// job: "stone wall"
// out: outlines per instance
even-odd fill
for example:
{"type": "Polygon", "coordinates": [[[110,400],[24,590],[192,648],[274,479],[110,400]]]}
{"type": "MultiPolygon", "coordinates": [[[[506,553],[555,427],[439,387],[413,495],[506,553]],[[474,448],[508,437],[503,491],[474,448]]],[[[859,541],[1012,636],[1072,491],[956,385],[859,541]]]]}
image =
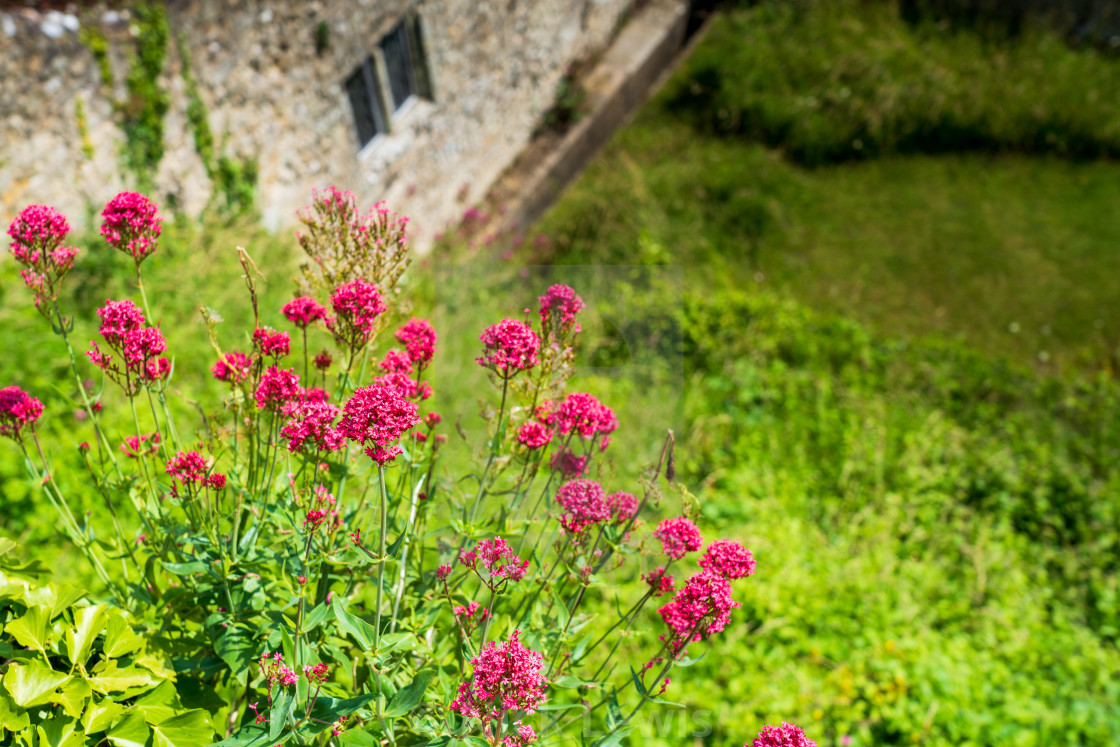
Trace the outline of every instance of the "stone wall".
{"type": "MultiPolygon", "coordinates": [[[[226,0],[181,0],[165,5],[172,36],[157,87],[169,95],[163,140],[166,149],[153,179],[155,198],[194,216],[203,211],[214,192],[188,116],[188,88],[180,49],[185,49],[218,151],[232,157],[256,159],[259,169],[256,202],[266,226],[277,228],[294,223],[294,210],[307,203],[310,189],[331,184],[354,191],[366,206],[382,199],[413,218],[413,231],[421,247],[485,193],[489,185],[522,149],[553,99],[566,67],[605,48],[629,9],[630,0],[226,0]],[[342,84],[409,10],[420,15],[433,98],[415,100],[392,119],[390,132],[360,150],[350,105],[342,84]]],[[[122,166],[122,111],[144,102],[129,101],[125,82],[137,51],[137,7],[119,4],[58,10],[0,7],[0,218],[6,223],[24,204],[53,203],[79,226],[118,189],[134,186],[135,176],[122,166]],[[104,39],[112,84],[107,84],[90,39],[104,39]]]]}

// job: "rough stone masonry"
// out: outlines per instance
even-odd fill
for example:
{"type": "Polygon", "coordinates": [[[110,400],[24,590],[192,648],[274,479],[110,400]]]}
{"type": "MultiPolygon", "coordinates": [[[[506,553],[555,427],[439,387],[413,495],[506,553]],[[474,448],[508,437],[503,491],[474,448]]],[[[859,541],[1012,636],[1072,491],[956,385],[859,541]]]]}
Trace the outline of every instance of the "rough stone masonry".
{"type": "MultiPolygon", "coordinates": [[[[216,185],[198,147],[198,128],[189,115],[191,75],[195,79],[196,115],[208,122],[215,154],[258,166],[254,200],[265,225],[274,229],[291,224],[313,187],[335,186],[355,191],[364,207],[381,200],[412,218],[412,232],[421,248],[477,199],[522,150],[555,98],[559,81],[572,63],[592,56],[606,47],[630,8],[628,0],[175,0],[159,7],[167,21],[166,55],[154,86],[167,103],[159,139],[164,151],[149,178],[155,200],[198,216],[211,202],[216,185]],[[382,132],[363,146],[346,81],[357,74],[355,86],[381,101],[382,132]],[[397,107],[402,77],[400,49],[385,45],[403,21],[410,22],[412,53],[406,61],[426,68],[408,72],[430,83],[397,107]]],[[[0,218],[6,224],[24,205],[39,202],[55,205],[80,227],[119,189],[137,187],[135,169],[126,168],[123,119],[145,104],[128,78],[151,39],[137,21],[146,9],[135,2],[76,6],[55,2],[0,4],[0,218]]]]}

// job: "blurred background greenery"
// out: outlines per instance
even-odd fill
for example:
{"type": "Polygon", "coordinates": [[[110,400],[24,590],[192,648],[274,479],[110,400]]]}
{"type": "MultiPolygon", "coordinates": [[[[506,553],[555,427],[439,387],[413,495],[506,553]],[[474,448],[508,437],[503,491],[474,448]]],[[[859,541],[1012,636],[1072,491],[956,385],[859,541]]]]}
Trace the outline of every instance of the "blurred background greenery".
{"type": "MultiPolygon", "coordinates": [[[[684,707],[644,717],[634,744],[744,744],[767,722],[795,721],[822,745],[1120,745],[1120,392],[1115,377],[1120,360],[1120,227],[1115,218],[1120,190],[1119,58],[1039,25],[1016,28],[955,23],[952,16],[906,16],[892,3],[836,1],[764,3],[720,9],[681,68],[533,230],[547,238],[498,249],[468,250],[450,239],[408,275],[414,314],[433,317],[441,334],[435,408],[469,432],[483,428],[477,410],[493,396],[473,360],[478,330],[504,316],[519,316],[552,281],[571,284],[590,302],[577,388],[593,392],[619,410],[622,426],[610,449],[619,488],[654,456],[665,427],[677,432],[679,478],[702,498],[706,533],[740,539],[756,552],[758,573],[738,587],[743,607],[695,666],[675,673],[669,696],[684,707]]],[[[216,218],[199,225],[169,221],[159,253],[145,264],[148,292],[176,360],[175,387],[210,409],[222,393],[207,371],[214,358],[198,315],[200,301],[228,320],[218,334],[252,326],[234,246],[245,245],[263,272],[263,320],[278,327],[298,259],[292,239],[216,218]]],[[[51,341],[9,261],[0,287],[6,354],[0,357],[0,379],[34,392],[48,406],[43,425],[57,472],[99,523],[99,507],[82,485],[75,449],[82,436],[61,346],[51,341]]],[[[0,449],[4,532],[50,556],[59,573],[88,577],[54,532],[53,520],[13,449],[0,449]]],[[[131,291],[127,261],[90,236],[68,285],[80,345],[93,336],[96,306],[131,291]]],[[[448,474],[469,455],[453,437],[448,474]]],[[[660,622],[651,612],[641,635],[656,636],[660,622]]],[[[247,339],[222,338],[229,349],[247,348],[247,339]]],[[[109,424],[131,435],[130,421],[109,424]]]]}

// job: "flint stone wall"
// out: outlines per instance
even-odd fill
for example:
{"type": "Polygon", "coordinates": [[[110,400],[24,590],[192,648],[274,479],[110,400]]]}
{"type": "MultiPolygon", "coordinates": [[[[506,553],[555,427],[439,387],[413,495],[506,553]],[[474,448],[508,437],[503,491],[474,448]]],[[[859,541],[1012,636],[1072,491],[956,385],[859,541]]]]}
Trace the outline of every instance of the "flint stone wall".
{"type": "MultiPolygon", "coordinates": [[[[258,159],[257,205],[266,226],[275,229],[295,223],[295,210],[308,203],[310,188],[331,185],[354,191],[364,207],[381,200],[412,218],[411,232],[421,248],[479,198],[525,146],[543,113],[552,105],[561,76],[573,62],[592,57],[607,46],[630,7],[628,0],[270,0],[181,0],[167,5],[172,35],[159,85],[171,95],[164,133],[165,152],[155,176],[156,199],[194,216],[203,211],[213,191],[187,119],[187,92],[174,34],[182,35],[218,147],[226,154],[258,159]],[[343,83],[410,9],[420,14],[433,100],[416,100],[391,122],[391,131],[361,150],[343,83]],[[316,38],[321,22],[329,27],[329,46],[317,55],[316,38]]],[[[60,9],[0,8],[0,215],[5,225],[23,205],[39,202],[55,205],[80,226],[118,190],[134,186],[119,157],[123,136],[113,102],[123,102],[135,27],[127,7],[119,5],[60,9]],[[93,54],[79,39],[81,28],[93,24],[108,39],[115,91],[106,89],[93,54]],[[76,110],[80,99],[93,156],[85,153],[76,110]]]]}

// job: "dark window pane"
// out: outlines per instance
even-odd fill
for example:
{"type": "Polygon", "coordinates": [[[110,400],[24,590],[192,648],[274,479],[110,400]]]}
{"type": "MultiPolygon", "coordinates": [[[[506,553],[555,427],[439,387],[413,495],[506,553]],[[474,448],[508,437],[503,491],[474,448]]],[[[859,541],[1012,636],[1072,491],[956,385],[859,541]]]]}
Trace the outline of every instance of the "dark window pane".
{"type": "Polygon", "coordinates": [[[416,90],[413,74],[408,43],[408,35],[402,23],[381,40],[380,44],[386,67],[394,110],[398,109],[416,90]]]}
{"type": "Polygon", "coordinates": [[[384,132],[385,128],[379,100],[373,78],[371,60],[367,59],[345,82],[345,87],[353,112],[360,147],[363,147],[379,133],[384,132]]]}
{"type": "Polygon", "coordinates": [[[428,99],[432,99],[432,91],[426,63],[426,54],[423,39],[420,17],[413,14],[406,22],[406,27],[408,35],[408,40],[417,95],[428,99]]]}

